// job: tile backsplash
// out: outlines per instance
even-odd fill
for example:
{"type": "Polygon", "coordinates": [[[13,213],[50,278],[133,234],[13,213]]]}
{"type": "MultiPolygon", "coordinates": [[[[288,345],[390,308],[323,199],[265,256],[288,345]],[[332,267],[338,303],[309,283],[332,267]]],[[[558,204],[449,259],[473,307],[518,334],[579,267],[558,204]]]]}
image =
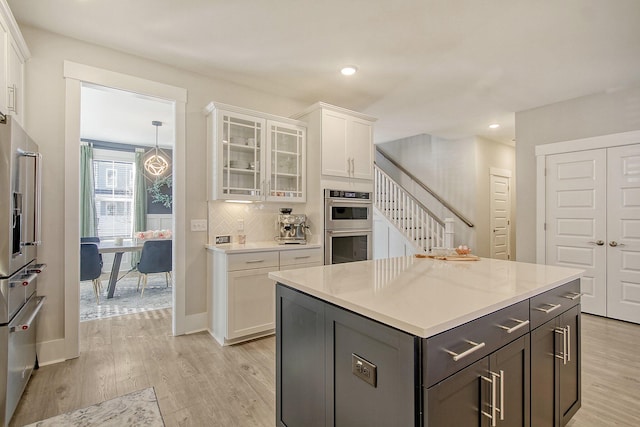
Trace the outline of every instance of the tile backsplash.
{"type": "MultiPolygon", "coordinates": [[[[215,244],[215,237],[221,235],[232,235],[232,242],[237,242],[238,234],[245,234],[247,242],[270,241],[278,237],[277,218],[281,207],[293,207],[293,213],[305,213],[303,205],[294,204],[288,205],[284,204],[280,205],[272,203],[254,203],[248,204],[211,201],[208,204],[208,216],[209,244],[215,244]],[[238,219],[244,220],[244,231],[238,231],[238,219]]],[[[313,232],[314,227],[309,223],[313,232]]]]}

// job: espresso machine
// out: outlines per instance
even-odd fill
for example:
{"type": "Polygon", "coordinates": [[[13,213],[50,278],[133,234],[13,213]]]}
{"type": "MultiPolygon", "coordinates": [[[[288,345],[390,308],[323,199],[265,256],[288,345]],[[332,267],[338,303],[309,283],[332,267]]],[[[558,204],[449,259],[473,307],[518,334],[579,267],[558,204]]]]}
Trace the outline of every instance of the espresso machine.
{"type": "Polygon", "coordinates": [[[281,209],[277,219],[277,226],[279,231],[279,235],[276,240],[281,244],[307,244],[307,239],[306,239],[308,227],[306,224],[306,214],[292,214],[290,209],[281,209]]]}

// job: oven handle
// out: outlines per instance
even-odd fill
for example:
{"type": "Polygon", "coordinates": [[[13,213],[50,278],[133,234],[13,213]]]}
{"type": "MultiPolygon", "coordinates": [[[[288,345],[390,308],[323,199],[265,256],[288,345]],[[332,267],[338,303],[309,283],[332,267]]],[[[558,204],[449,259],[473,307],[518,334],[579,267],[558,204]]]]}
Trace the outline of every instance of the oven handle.
{"type": "Polygon", "coordinates": [[[372,205],[373,202],[369,199],[327,199],[329,204],[332,205],[336,204],[347,205],[357,204],[360,205],[365,204],[372,205]]]}
{"type": "Polygon", "coordinates": [[[363,234],[370,233],[373,231],[369,229],[362,229],[360,230],[327,230],[325,231],[329,234],[363,234]]]}
{"type": "Polygon", "coordinates": [[[21,332],[29,330],[33,322],[44,304],[45,300],[46,300],[46,296],[41,296],[36,298],[40,299],[39,300],[35,308],[31,314],[26,321],[26,322],[18,324],[18,325],[10,328],[10,332],[21,332]]]}

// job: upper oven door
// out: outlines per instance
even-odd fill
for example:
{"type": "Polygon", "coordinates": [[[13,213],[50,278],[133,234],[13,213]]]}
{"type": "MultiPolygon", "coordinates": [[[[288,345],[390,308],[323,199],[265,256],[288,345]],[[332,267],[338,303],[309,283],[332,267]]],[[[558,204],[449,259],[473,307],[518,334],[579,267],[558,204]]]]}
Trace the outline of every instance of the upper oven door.
{"type": "Polygon", "coordinates": [[[372,215],[372,202],[369,200],[347,199],[336,199],[330,198],[325,200],[325,230],[342,230],[365,229],[371,229],[373,224],[372,215]]]}

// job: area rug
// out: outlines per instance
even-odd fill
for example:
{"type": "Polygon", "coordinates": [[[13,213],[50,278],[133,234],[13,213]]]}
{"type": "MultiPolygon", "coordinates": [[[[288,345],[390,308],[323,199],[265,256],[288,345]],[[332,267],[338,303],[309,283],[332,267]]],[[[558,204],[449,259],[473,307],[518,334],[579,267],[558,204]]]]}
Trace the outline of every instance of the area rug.
{"type": "Polygon", "coordinates": [[[81,409],[73,411],[31,424],[25,427],[58,427],[65,426],[82,427],[89,426],[112,427],[135,426],[165,427],[165,425],[159,409],[155,392],[153,388],[147,388],[81,409]]]}
{"type": "Polygon", "coordinates": [[[102,292],[100,296],[100,303],[96,305],[96,300],[91,281],[84,281],[80,283],[80,321],[86,321],[136,313],[170,307],[172,306],[172,286],[167,287],[164,273],[152,274],[148,275],[148,282],[143,297],[137,289],[138,273],[132,272],[118,280],[113,298],[107,299],[108,274],[102,275],[102,292]]]}

